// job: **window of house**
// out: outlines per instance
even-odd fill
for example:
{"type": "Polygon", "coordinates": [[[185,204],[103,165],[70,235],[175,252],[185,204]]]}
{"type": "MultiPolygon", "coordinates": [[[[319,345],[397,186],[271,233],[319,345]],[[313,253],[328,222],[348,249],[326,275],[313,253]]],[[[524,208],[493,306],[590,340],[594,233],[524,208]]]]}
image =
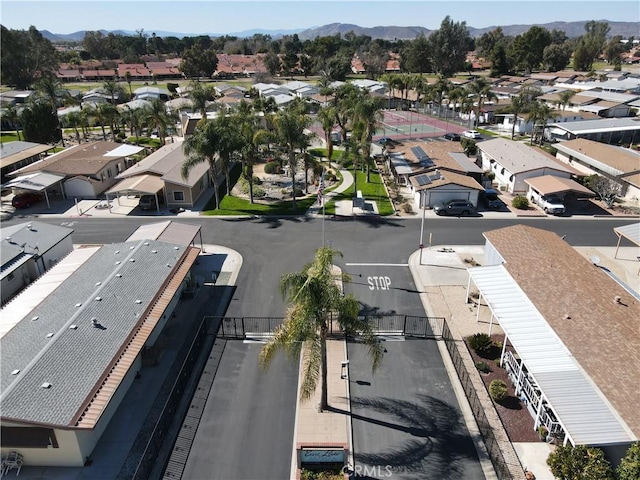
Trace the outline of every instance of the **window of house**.
{"type": "Polygon", "coordinates": [[[175,201],[184,201],[184,192],[180,191],[174,191],[173,193],[173,197],[175,201]]]}
{"type": "Polygon", "coordinates": [[[107,169],[107,174],[108,178],[111,178],[112,177],[112,173],[110,168],[107,169]]]}
{"type": "Polygon", "coordinates": [[[105,177],[104,172],[101,172],[100,177],[101,177],[101,181],[104,181],[105,179],[105,177]]]}

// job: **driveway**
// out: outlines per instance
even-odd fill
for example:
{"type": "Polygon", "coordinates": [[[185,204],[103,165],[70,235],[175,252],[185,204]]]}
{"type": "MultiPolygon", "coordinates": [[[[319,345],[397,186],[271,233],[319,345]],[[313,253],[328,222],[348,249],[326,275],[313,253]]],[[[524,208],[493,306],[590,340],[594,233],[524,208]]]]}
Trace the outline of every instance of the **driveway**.
{"type": "Polygon", "coordinates": [[[386,352],[381,368],[372,375],[365,345],[357,343],[348,343],[355,471],[366,478],[438,479],[442,480],[451,479],[480,480],[485,478],[454,393],[435,341],[397,337],[396,341],[385,341],[386,352]]]}

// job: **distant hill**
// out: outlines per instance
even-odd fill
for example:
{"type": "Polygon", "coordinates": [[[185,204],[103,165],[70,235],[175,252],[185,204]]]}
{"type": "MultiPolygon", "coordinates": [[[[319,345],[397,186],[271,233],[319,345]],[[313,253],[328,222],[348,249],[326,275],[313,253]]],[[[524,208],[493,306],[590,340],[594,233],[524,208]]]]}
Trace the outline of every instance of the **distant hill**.
{"type": "MultiPolygon", "coordinates": [[[[184,33],[160,31],[144,31],[150,35],[154,33],[160,37],[173,36],[179,38],[203,35],[218,37],[226,35],[242,38],[252,36],[256,33],[270,35],[274,40],[284,35],[292,35],[297,33],[301,40],[314,39],[318,37],[332,36],[338,34],[343,36],[352,30],[356,35],[367,35],[374,39],[378,38],[391,41],[398,40],[412,40],[421,34],[428,36],[433,31],[419,26],[388,26],[362,27],[352,24],[333,23],[327,25],[306,29],[276,30],[254,29],[225,34],[217,33],[184,33]]],[[[556,29],[564,31],[569,38],[575,38],[585,33],[584,26],[588,21],[577,21],[573,22],[554,22],[543,24],[517,25],[501,26],[505,35],[515,36],[525,32],[534,25],[543,27],[550,31],[556,29]]],[[[610,36],[620,35],[624,37],[637,36],[640,31],[640,22],[613,22],[605,20],[598,20],[608,23],[610,28],[610,36]]],[[[42,35],[54,43],[59,42],[78,42],[83,40],[86,31],[80,31],[68,34],[56,34],[42,29],[42,35]]],[[[468,27],[470,35],[475,38],[481,36],[485,33],[494,30],[497,26],[482,28],[468,27]]],[[[136,35],[136,32],[118,30],[114,31],[100,30],[105,35],[112,33],[122,35],[136,35]]]]}
{"type": "MultiPolygon", "coordinates": [[[[417,26],[401,27],[395,26],[362,27],[350,24],[333,23],[331,24],[301,31],[298,35],[301,40],[312,39],[317,37],[330,36],[339,33],[343,35],[351,31],[358,35],[365,35],[386,40],[412,40],[422,33],[427,37],[432,30],[417,26]]],[[[588,21],[578,21],[574,22],[555,22],[543,24],[517,25],[501,26],[505,35],[514,36],[524,33],[534,25],[543,27],[550,31],[556,29],[564,31],[569,38],[579,37],[585,33],[584,26],[588,21]]],[[[640,22],[612,22],[605,20],[598,20],[608,23],[610,28],[610,36],[620,35],[624,37],[637,36],[640,29],[640,22]]],[[[471,36],[475,38],[480,37],[485,33],[494,30],[497,26],[482,28],[469,27],[468,29],[471,36]]]]}

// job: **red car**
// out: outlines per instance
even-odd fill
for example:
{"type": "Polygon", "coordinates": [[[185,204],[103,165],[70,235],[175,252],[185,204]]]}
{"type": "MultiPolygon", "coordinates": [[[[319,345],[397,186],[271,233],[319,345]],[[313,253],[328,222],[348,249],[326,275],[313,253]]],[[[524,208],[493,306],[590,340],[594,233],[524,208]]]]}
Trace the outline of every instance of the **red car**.
{"type": "Polygon", "coordinates": [[[12,200],[12,206],[17,209],[26,208],[41,201],[43,197],[39,194],[34,192],[23,192],[25,193],[20,193],[14,196],[12,200]]]}

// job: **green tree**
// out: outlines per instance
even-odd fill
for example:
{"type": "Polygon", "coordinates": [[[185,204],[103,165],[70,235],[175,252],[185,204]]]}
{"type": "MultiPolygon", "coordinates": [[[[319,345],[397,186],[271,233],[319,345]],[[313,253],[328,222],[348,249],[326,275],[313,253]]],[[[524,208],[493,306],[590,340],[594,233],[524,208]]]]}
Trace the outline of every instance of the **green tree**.
{"type": "Polygon", "coordinates": [[[55,71],[58,67],[56,52],[50,41],[43,37],[41,33],[33,25],[27,30],[15,30],[0,26],[0,62],[2,66],[0,70],[0,82],[5,85],[9,85],[19,89],[25,90],[32,85],[37,78],[55,71]]]}
{"type": "Polygon", "coordinates": [[[363,54],[363,62],[367,78],[374,79],[385,73],[388,59],[389,59],[389,53],[381,47],[381,45],[377,43],[372,43],[368,51],[363,54]]]}
{"type": "Polygon", "coordinates": [[[618,480],[637,480],[640,476],[640,442],[634,442],[627,451],[625,457],[623,457],[617,469],[618,480]]]}
{"type": "Polygon", "coordinates": [[[227,195],[231,195],[230,174],[233,155],[240,150],[242,139],[231,116],[221,114],[213,120],[217,137],[217,150],[225,176],[226,191],[227,195]]]}
{"type": "Polygon", "coordinates": [[[183,53],[181,62],[178,69],[186,76],[197,81],[202,77],[209,78],[216,70],[218,60],[215,51],[212,49],[204,49],[201,45],[201,43],[196,43],[190,48],[185,50],[183,53]]]}
{"type": "Polygon", "coordinates": [[[62,139],[62,134],[56,112],[52,111],[50,103],[44,100],[39,100],[35,100],[27,103],[20,114],[20,122],[23,127],[23,136],[25,141],[37,143],[48,144],[56,143],[62,139]]]}
{"type": "Polygon", "coordinates": [[[309,142],[309,138],[305,131],[311,124],[311,118],[301,109],[299,104],[293,102],[276,114],[274,118],[275,136],[278,142],[286,148],[292,184],[292,188],[293,210],[296,211],[296,189],[295,176],[297,163],[296,154],[296,149],[306,148],[309,142]]]}
{"type": "Polygon", "coordinates": [[[597,448],[592,448],[581,445],[577,446],[563,446],[559,445],[547,458],[547,462],[553,475],[560,480],[615,480],[614,470],[601,449],[597,448]]]}
{"type": "Polygon", "coordinates": [[[553,43],[544,48],[542,61],[547,71],[554,72],[562,70],[569,64],[572,52],[568,43],[557,44],[559,43],[553,43]]]}
{"type": "Polygon", "coordinates": [[[158,131],[158,135],[161,140],[161,144],[164,145],[168,127],[172,124],[175,119],[175,114],[171,114],[167,109],[163,101],[159,97],[151,100],[150,104],[143,107],[143,116],[144,120],[147,124],[151,125],[158,131]]]}
{"type": "MultiPolygon", "coordinates": [[[[359,141],[363,158],[366,166],[367,182],[370,182],[370,173],[372,161],[371,154],[371,145],[373,136],[383,116],[382,112],[383,108],[383,99],[380,97],[374,97],[369,92],[363,91],[358,98],[353,110],[354,119],[353,124],[358,126],[358,131],[359,135],[356,141],[359,141]]],[[[357,192],[356,185],[356,177],[354,174],[354,198],[357,192]]],[[[354,171],[355,169],[355,161],[354,163],[354,171]]]]}
{"type": "Polygon", "coordinates": [[[570,104],[573,97],[577,92],[574,90],[564,90],[558,93],[558,99],[557,104],[558,106],[562,106],[563,111],[565,110],[566,106],[570,104]]]}
{"type": "Polygon", "coordinates": [[[533,144],[535,135],[539,135],[539,144],[542,145],[544,140],[544,133],[550,117],[552,113],[551,107],[544,102],[539,100],[534,100],[530,106],[529,119],[532,123],[532,129],[530,141],[530,144],[533,144]],[[540,132],[537,133],[536,127],[540,127],[540,132]]]}
{"type": "Polygon", "coordinates": [[[240,146],[239,151],[242,163],[242,173],[244,177],[248,182],[249,190],[250,203],[254,203],[253,183],[254,185],[253,170],[254,164],[258,158],[260,141],[258,118],[251,106],[246,101],[242,100],[233,116],[233,122],[236,126],[240,146]]]}
{"type": "Polygon", "coordinates": [[[492,92],[490,83],[485,77],[478,77],[466,85],[465,88],[467,91],[470,98],[474,99],[475,109],[475,116],[474,125],[478,125],[480,116],[484,102],[497,99],[497,96],[492,92]]]}
{"type": "Polygon", "coordinates": [[[111,100],[111,104],[116,105],[124,97],[124,92],[122,88],[119,84],[116,78],[108,80],[103,82],[103,86],[102,87],[105,92],[109,95],[111,100]]]}
{"type": "Polygon", "coordinates": [[[80,112],[76,111],[69,111],[63,118],[63,123],[66,127],[73,128],[75,134],[76,142],[80,143],[80,133],[78,129],[81,125],[81,117],[80,112]]]}
{"type": "Polygon", "coordinates": [[[428,40],[431,64],[434,71],[440,75],[448,77],[464,69],[464,63],[468,52],[471,48],[472,42],[465,22],[453,22],[448,15],[442,22],[439,29],[431,33],[428,40]]]}
{"type": "Polygon", "coordinates": [[[318,119],[320,120],[324,134],[327,151],[327,156],[330,163],[333,155],[333,140],[331,134],[336,124],[336,111],[334,107],[330,106],[326,106],[321,108],[318,112],[318,119]]]}
{"type": "Polygon", "coordinates": [[[431,64],[429,52],[429,43],[423,32],[413,40],[406,43],[401,50],[400,57],[400,64],[402,71],[414,73],[427,73],[431,71],[431,64]]]}
{"type": "MultiPolygon", "coordinates": [[[[287,308],[283,324],[260,352],[260,364],[264,367],[268,367],[277,353],[283,351],[296,360],[304,348],[303,359],[303,375],[300,391],[300,401],[307,401],[312,397],[320,383],[320,403],[317,409],[321,412],[328,408],[327,387],[327,360],[326,341],[331,321],[334,317],[342,329],[349,334],[359,333],[363,341],[367,345],[373,372],[379,367],[383,357],[383,347],[375,336],[371,324],[358,318],[359,302],[351,295],[343,295],[332,270],[335,257],[341,256],[340,252],[327,247],[322,247],[315,252],[314,260],[298,272],[284,274],[280,280],[280,291],[287,304],[287,308]]],[[[348,276],[343,274],[339,280],[348,281],[348,276]]]]}
{"type": "Polygon", "coordinates": [[[6,119],[16,131],[17,137],[20,142],[21,139],[21,135],[19,127],[19,123],[20,115],[14,104],[10,103],[2,112],[2,117],[6,119]]]}
{"type": "Polygon", "coordinates": [[[517,67],[524,69],[527,73],[539,68],[542,63],[544,50],[552,42],[551,33],[544,28],[537,26],[533,26],[528,31],[521,35],[516,36],[513,43],[511,51],[511,55],[515,60],[517,67]]]}
{"type": "Polygon", "coordinates": [[[202,119],[206,119],[207,115],[207,104],[214,98],[214,89],[209,85],[203,86],[198,82],[192,82],[192,88],[189,93],[189,96],[191,100],[193,110],[199,112],[202,119]]]}
{"type": "Polygon", "coordinates": [[[194,133],[187,137],[183,143],[183,150],[186,157],[181,167],[181,174],[183,179],[187,179],[191,170],[200,163],[207,162],[209,167],[209,172],[213,186],[216,205],[216,208],[220,208],[220,201],[218,187],[221,173],[218,158],[218,134],[216,124],[211,120],[207,120],[198,124],[195,129],[194,133]]]}

